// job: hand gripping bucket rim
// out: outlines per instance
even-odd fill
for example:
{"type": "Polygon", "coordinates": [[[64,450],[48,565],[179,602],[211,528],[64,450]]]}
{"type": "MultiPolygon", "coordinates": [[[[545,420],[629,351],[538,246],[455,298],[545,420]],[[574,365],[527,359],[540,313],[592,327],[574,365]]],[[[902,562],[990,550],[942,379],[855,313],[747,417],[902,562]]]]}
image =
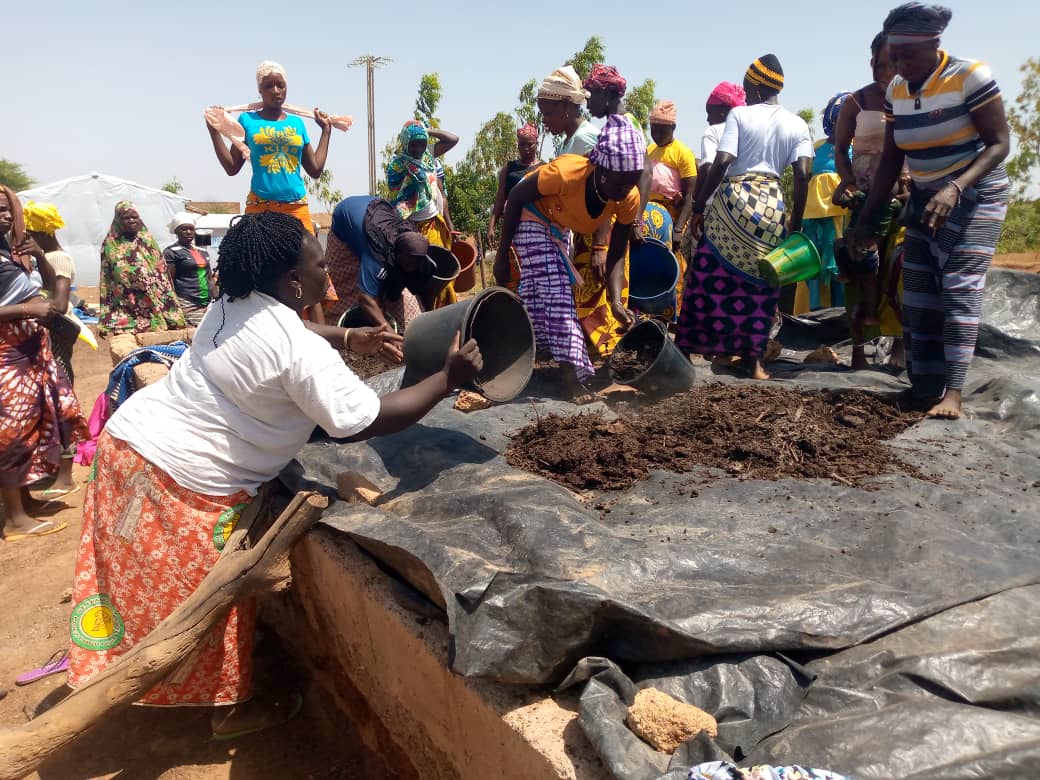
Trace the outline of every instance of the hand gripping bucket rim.
{"type": "Polygon", "coordinates": [[[461,333],[461,342],[474,337],[480,346],[485,365],[473,385],[488,398],[497,402],[509,401],[524,390],[533,373],[535,350],[534,329],[526,310],[517,295],[502,287],[488,287],[472,298],[421,314],[411,322],[405,332],[404,353],[406,368],[402,386],[412,385],[442,369],[456,334],[461,333]]]}

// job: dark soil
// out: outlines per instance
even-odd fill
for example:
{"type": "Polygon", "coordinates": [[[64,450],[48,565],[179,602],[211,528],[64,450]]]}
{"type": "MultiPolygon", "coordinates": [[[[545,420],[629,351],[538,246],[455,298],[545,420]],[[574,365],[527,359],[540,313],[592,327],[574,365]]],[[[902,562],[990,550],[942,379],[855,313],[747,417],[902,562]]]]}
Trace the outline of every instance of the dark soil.
{"type": "Polygon", "coordinates": [[[505,456],[512,465],[551,478],[573,489],[622,490],[647,477],[652,468],[684,473],[700,466],[714,467],[744,479],[818,478],[829,479],[849,486],[864,487],[877,475],[900,472],[922,479],[930,478],[902,460],[885,443],[920,420],[923,414],[904,411],[885,399],[861,391],[835,392],[795,391],[760,385],[714,384],[701,386],[611,422],[597,412],[566,417],[550,415],[512,434],[512,442],[505,456]]]}
{"type": "Polygon", "coordinates": [[[361,379],[364,380],[397,367],[397,364],[390,363],[378,356],[364,356],[342,351],[340,353],[348,367],[361,379]]]}
{"type": "Polygon", "coordinates": [[[609,368],[615,381],[624,383],[636,378],[647,371],[658,355],[660,346],[644,345],[637,349],[620,351],[614,351],[609,360],[609,368]]]}

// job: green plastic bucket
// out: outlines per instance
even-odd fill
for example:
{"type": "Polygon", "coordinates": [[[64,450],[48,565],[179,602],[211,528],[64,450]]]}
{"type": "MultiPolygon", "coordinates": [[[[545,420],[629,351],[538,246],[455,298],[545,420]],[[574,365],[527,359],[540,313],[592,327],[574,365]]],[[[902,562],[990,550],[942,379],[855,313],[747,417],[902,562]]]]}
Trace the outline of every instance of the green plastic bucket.
{"type": "Polygon", "coordinates": [[[818,251],[814,244],[804,233],[794,232],[775,248],[759,261],[759,269],[765,281],[773,287],[778,288],[817,277],[821,270],[821,259],[818,251]]]}

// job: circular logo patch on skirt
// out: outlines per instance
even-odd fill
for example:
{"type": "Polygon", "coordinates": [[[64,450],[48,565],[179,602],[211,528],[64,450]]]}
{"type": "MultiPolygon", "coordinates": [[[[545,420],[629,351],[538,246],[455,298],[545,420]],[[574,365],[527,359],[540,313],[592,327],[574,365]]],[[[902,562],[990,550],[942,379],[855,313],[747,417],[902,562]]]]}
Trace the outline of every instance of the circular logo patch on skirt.
{"type": "Polygon", "coordinates": [[[218,551],[222,551],[226,545],[227,541],[235,527],[243,509],[248,505],[245,503],[240,503],[229,508],[222,512],[215,525],[213,531],[213,542],[215,547],[218,551]]]}
{"type": "Polygon", "coordinates": [[[70,632],[72,640],[83,649],[96,651],[109,650],[121,643],[125,633],[124,622],[106,594],[95,594],[79,602],[73,610],[70,619],[70,632]]]}

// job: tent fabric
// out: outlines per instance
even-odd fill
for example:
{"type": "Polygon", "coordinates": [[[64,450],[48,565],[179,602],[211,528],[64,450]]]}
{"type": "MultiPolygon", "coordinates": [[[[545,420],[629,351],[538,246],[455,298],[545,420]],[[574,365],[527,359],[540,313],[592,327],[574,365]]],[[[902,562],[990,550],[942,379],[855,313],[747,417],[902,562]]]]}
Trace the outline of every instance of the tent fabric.
{"type": "Polygon", "coordinates": [[[94,173],[68,178],[28,189],[17,194],[23,203],[30,200],[54,203],[65,220],[65,227],[58,231],[57,236],[66,252],[72,256],[76,266],[77,284],[92,286],[99,284],[100,272],[100,250],[104,237],[112,222],[115,204],[122,200],[129,200],[137,206],[143,221],[161,247],[174,242],[176,238],[167,227],[175,213],[183,211],[188,198],[101,173],[94,173]]]}

